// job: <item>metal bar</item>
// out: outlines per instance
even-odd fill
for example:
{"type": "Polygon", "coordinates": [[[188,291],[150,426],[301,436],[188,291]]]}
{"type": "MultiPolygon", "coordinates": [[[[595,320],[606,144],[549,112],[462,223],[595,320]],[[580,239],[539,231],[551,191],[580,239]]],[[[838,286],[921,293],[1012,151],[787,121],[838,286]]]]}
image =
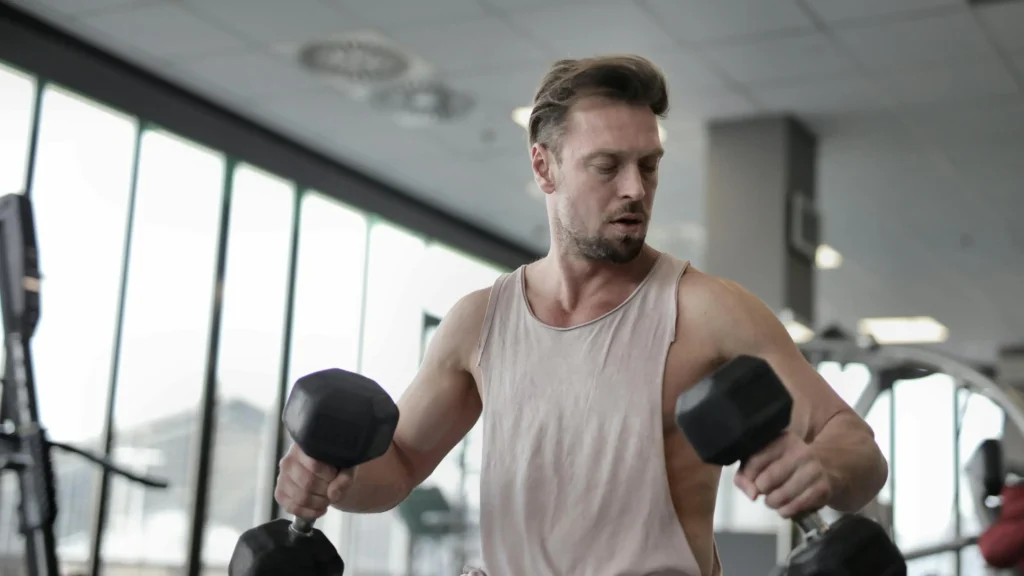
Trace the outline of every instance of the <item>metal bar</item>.
{"type": "MultiPolygon", "coordinates": [[[[960,509],[960,482],[961,456],[959,447],[960,431],[962,420],[962,416],[960,408],[960,399],[961,389],[958,381],[954,381],[954,386],[952,391],[953,399],[953,436],[952,440],[953,460],[953,500],[954,536],[958,538],[962,537],[962,527],[960,509]]],[[[960,576],[962,568],[960,555],[956,554],[955,575],[960,576]]],[[[969,392],[964,390],[965,394],[969,396],[969,392]]]]}
{"type": "MultiPolygon", "coordinates": [[[[295,188],[288,274],[282,342],[279,380],[275,408],[275,413],[280,414],[284,407],[290,375],[296,284],[298,265],[302,201],[306,192],[302,189],[295,188]]],[[[273,462],[278,463],[284,455],[284,440],[280,418],[275,418],[272,433],[274,452],[273,462]]],[[[263,521],[270,522],[281,514],[272,490],[269,495],[270,504],[267,508],[269,514],[263,521]]],[[[269,470],[271,476],[269,485],[273,487],[276,483],[277,465],[269,470]]]]}
{"type": "Polygon", "coordinates": [[[191,509],[192,524],[190,532],[185,573],[189,576],[200,576],[203,568],[202,551],[207,515],[207,504],[209,497],[210,471],[213,459],[213,449],[216,426],[218,361],[221,337],[221,326],[223,314],[223,289],[225,281],[234,179],[236,164],[230,160],[226,163],[223,182],[220,227],[216,258],[214,287],[209,329],[206,372],[200,407],[200,433],[197,447],[196,464],[191,488],[193,499],[191,509]]]}
{"type": "Polygon", "coordinates": [[[908,562],[914,560],[948,552],[955,552],[971,546],[977,544],[980,536],[961,537],[947,543],[925,547],[903,553],[904,557],[908,562]]]}
{"type": "MultiPolygon", "coordinates": [[[[106,411],[102,435],[102,454],[110,459],[114,442],[115,428],[115,414],[124,325],[125,307],[137,197],[142,138],[148,127],[145,123],[140,123],[137,128],[134,146],[134,155],[131,170],[127,219],[125,230],[124,248],[112,350],[110,376],[107,394],[106,411]]],[[[107,517],[107,509],[106,505],[110,490],[110,472],[104,468],[100,474],[100,479],[93,508],[93,523],[88,564],[88,575],[100,576],[102,571],[102,547],[107,517]]]]}
{"type": "Polygon", "coordinates": [[[42,96],[47,83],[41,76],[36,75],[36,90],[34,96],[34,101],[32,114],[31,127],[29,138],[29,148],[28,161],[26,166],[24,194],[30,198],[34,186],[35,168],[37,157],[38,142],[40,130],[40,125],[42,96]]]}

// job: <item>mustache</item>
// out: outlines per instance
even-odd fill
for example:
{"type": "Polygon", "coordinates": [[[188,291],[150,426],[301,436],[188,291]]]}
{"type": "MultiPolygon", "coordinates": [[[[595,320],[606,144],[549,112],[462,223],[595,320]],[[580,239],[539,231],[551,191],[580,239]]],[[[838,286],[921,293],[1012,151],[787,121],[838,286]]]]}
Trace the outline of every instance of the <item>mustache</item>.
{"type": "Polygon", "coordinates": [[[628,203],[617,210],[609,219],[609,221],[614,221],[626,217],[641,218],[645,221],[649,219],[642,203],[638,201],[634,201],[628,203]]]}

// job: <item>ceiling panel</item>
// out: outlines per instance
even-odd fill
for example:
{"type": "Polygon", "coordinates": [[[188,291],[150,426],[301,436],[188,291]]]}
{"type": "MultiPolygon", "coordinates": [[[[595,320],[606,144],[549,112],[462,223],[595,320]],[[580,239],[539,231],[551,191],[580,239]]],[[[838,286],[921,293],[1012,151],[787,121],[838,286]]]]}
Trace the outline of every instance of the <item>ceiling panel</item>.
{"type": "Polygon", "coordinates": [[[832,23],[897,15],[902,16],[913,16],[915,12],[951,8],[957,10],[963,10],[963,0],[802,0],[823,21],[832,23]]]}
{"type": "Polygon", "coordinates": [[[464,91],[482,101],[487,101],[506,110],[500,115],[503,122],[508,121],[513,108],[530,104],[539,83],[550,67],[551,61],[547,58],[503,67],[499,69],[489,69],[459,74],[449,74],[447,80],[454,87],[464,91]]]}
{"type": "Polygon", "coordinates": [[[762,35],[812,31],[815,25],[799,8],[793,0],[639,0],[642,4],[677,37],[686,41],[703,42],[762,35]]]}
{"type": "Polygon", "coordinates": [[[323,3],[319,0],[289,0],[285,2],[274,0],[177,0],[184,3],[196,13],[210,19],[223,28],[231,30],[250,41],[260,44],[266,44],[304,42],[329,37],[359,28],[363,25],[354,15],[323,3]]]}
{"type": "Polygon", "coordinates": [[[289,94],[308,88],[312,88],[318,82],[317,78],[282,57],[265,53],[255,49],[244,49],[211,56],[183,63],[175,67],[178,75],[189,78],[191,83],[211,89],[222,88],[248,99],[257,99],[267,96],[289,94]]]}
{"type": "Polygon", "coordinates": [[[399,43],[445,72],[462,73],[499,70],[505,66],[524,64],[549,57],[529,39],[516,31],[495,16],[469,22],[459,23],[449,23],[396,30],[390,35],[399,43]]]}
{"type": "Polygon", "coordinates": [[[895,20],[862,27],[841,29],[834,32],[839,42],[849,50],[857,60],[870,70],[880,70],[910,68],[927,63],[941,62],[950,58],[962,59],[970,56],[992,54],[991,47],[974,18],[968,13],[957,12],[931,16],[910,20],[895,20]]]}
{"type": "Polygon", "coordinates": [[[748,115],[758,111],[758,105],[744,94],[726,86],[710,86],[690,85],[678,82],[670,87],[670,93],[671,113],[697,119],[714,119],[748,115]]]}
{"type": "Polygon", "coordinates": [[[835,49],[828,39],[822,34],[815,33],[782,39],[747,43],[737,45],[712,48],[707,52],[710,59],[734,79],[742,83],[751,83],[763,81],[792,79],[804,76],[816,76],[846,72],[851,70],[851,63],[835,49]]]}
{"type": "Polygon", "coordinates": [[[811,78],[790,82],[777,82],[747,85],[746,90],[769,111],[788,112],[798,111],[802,114],[820,115],[827,114],[841,114],[879,109],[886,105],[886,99],[868,82],[855,73],[845,75],[811,78]]]}
{"type": "Polygon", "coordinates": [[[985,6],[977,10],[978,17],[992,36],[1003,48],[1013,51],[1024,51],[1024,2],[1004,2],[985,6]]]}
{"type": "Polygon", "coordinates": [[[146,53],[161,57],[177,59],[191,58],[243,48],[244,42],[227,34],[221,29],[175,4],[164,3],[156,5],[102,13],[81,18],[81,24],[114,40],[116,44],[131,46],[146,53]]]}
{"type": "Polygon", "coordinates": [[[341,7],[346,14],[355,14],[362,22],[379,29],[388,29],[412,26],[433,25],[455,22],[463,22],[477,20],[490,15],[487,9],[477,0],[434,0],[428,1],[388,0],[321,0],[326,3],[341,7]]]}
{"type": "Polygon", "coordinates": [[[678,44],[655,21],[653,17],[629,1],[610,4],[589,5],[585,11],[573,6],[554,7],[507,14],[508,20],[539,43],[553,50],[552,56],[560,58],[593,56],[599,54],[630,52],[646,53],[676,48],[678,44]]]}
{"type": "Polygon", "coordinates": [[[972,61],[966,60],[953,60],[905,71],[880,73],[874,77],[881,87],[897,101],[906,104],[914,104],[982,98],[1019,93],[1014,78],[995,56],[972,61]]]}
{"type": "Polygon", "coordinates": [[[161,0],[15,0],[11,3],[26,6],[32,3],[34,9],[42,8],[53,13],[76,15],[100,11],[113,11],[125,8],[158,4],[161,0]]]}

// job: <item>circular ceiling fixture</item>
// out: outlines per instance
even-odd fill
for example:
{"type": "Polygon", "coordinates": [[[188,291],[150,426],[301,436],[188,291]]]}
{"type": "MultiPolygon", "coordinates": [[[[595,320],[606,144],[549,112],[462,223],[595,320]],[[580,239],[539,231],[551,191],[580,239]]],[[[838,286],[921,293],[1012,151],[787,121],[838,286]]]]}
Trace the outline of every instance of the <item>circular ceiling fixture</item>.
{"type": "Polygon", "coordinates": [[[358,82],[386,82],[395,80],[407,72],[410,67],[409,59],[396,49],[383,43],[361,38],[346,38],[311,43],[300,50],[298,57],[303,66],[315,72],[339,77],[358,82]]]}
{"type": "Polygon", "coordinates": [[[416,81],[386,87],[374,93],[370,100],[376,108],[394,114],[401,122],[420,125],[451,121],[463,117],[473,109],[475,102],[471,96],[452,89],[438,81],[416,81]]]}

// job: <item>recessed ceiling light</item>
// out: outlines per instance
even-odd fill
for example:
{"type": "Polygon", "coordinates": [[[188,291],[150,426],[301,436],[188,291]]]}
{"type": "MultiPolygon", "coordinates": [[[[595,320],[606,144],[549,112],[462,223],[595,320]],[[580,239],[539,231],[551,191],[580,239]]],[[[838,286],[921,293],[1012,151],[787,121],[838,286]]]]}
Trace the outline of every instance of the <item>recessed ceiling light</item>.
{"type": "MultiPolygon", "coordinates": [[[[521,106],[514,109],[511,115],[513,122],[525,129],[529,129],[529,122],[532,111],[532,107],[528,106],[521,106]]],[[[660,122],[658,123],[659,139],[663,144],[667,138],[667,132],[660,122]]]]}
{"type": "Polygon", "coordinates": [[[833,270],[838,268],[842,265],[843,259],[842,254],[827,244],[821,244],[816,251],[816,267],[821,270],[833,270]]]}
{"type": "Polygon", "coordinates": [[[528,106],[521,106],[514,109],[511,116],[513,121],[518,125],[525,129],[528,129],[529,121],[532,111],[532,107],[528,106]]]}
{"type": "Polygon", "coordinates": [[[863,318],[858,323],[858,331],[863,334],[871,336],[876,342],[883,345],[890,344],[934,343],[945,342],[948,338],[948,328],[932,317],[883,317],[881,318],[863,318]]]}
{"type": "Polygon", "coordinates": [[[315,72],[362,82],[385,82],[397,79],[408,71],[410,63],[407,57],[395,48],[384,43],[365,38],[353,37],[314,42],[305,46],[299,51],[298,58],[302,65],[315,72]]]}

